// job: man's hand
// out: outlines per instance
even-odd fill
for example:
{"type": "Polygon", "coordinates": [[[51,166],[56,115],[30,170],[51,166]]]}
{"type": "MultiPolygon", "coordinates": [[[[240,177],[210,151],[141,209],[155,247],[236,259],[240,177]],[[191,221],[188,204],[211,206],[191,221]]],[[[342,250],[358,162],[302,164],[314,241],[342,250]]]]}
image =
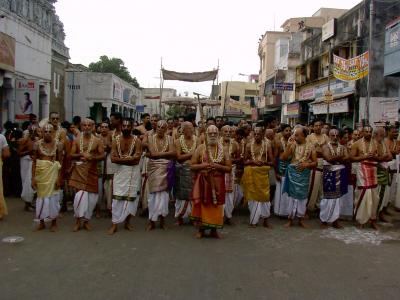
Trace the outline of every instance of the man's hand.
{"type": "Polygon", "coordinates": [[[308,167],[308,164],[306,162],[303,162],[299,163],[296,167],[296,168],[298,171],[302,171],[308,167]]]}
{"type": "Polygon", "coordinates": [[[35,190],[37,189],[37,182],[35,178],[32,178],[31,183],[32,188],[35,190]]]}
{"type": "Polygon", "coordinates": [[[83,153],[81,156],[81,160],[84,161],[89,161],[91,159],[91,155],[87,153],[83,153]]]}

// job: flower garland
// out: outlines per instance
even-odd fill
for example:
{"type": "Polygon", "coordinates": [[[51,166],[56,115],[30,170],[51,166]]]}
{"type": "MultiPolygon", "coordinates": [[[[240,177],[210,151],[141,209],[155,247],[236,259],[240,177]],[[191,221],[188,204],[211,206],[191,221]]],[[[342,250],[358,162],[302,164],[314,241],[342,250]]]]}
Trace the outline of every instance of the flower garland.
{"type": "Polygon", "coordinates": [[[311,152],[311,148],[309,143],[305,143],[301,145],[297,144],[296,143],[295,154],[295,160],[300,163],[307,161],[311,152]],[[303,151],[300,151],[301,150],[303,151]]]}
{"type": "Polygon", "coordinates": [[[207,149],[209,158],[213,163],[218,163],[222,162],[224,156],[224,152],[222,143],[218,142],[214,155],[212,155],[211,150],[209,146],[210,145],[207,145],[207,149]]]}
{"type": "Polygon", "coordinates": [[[163,145],[163,149],[162,147],[161,151],[159,151],[157,144],[157,135],[153,135],[153,140],[155,151],[158,152],[166,152],[166,151],[168,148],[168,136],[166,135],[164,139],[163,145]]]}
{"type": "Polygon", "coordinates": [[[253,139],[250,146],[251,154],[253,162],[254,161],[261,161],[263,156],[266,145],[264,140],[262,140],[261,147],[259,154],[258,160],[257,158],[256,158],[254,149],[255,141],[254,139],[253,139]]]}
{"type": "MultiPolygon", "coordinates": [[[[231,158],[233,147],[233,143],[232,139],[229,139],[229,142],[228,153],[231,158]]],[[[224,144],[224,140],[222,136],[220,139],[220,142],[223,146],[224,144]]]]}
{"type": "Polygon", "coordinates": [[[185,141],[185,139],[184,135],[181,135],[179,138],[180,145],[183,152],[183,153],[187,154],[192,152],[196,149],[197,143],[195,136],[192,136],[192,147],[189,149],[185,141]]]}
{"type": "Polygon", "coordinates": [[[89,144],[86,151],[85,151],[84,151],[83,134],[82,135],[81,133],[79,142],[80,144],[80,153],[84,153],[86,152],[88,154],[90,153],[93,145],[94,141],[93,135],[91,135],[89,142],[89,144]]]}
{"type": "Polygon", "coordinates": [[[122,154],[121,145],[120,141],[121,141],[120,135],[116,137],[117,148],[118,154],[120,158],[127,158],[131,156],[135,146],[136,140],[137,142],[137,138],[138,137],[134,136],[128,151],[127,154],[122,154]]]}
{"type": "Polygon", "coordinates": [[[329,148],[332,156],[340,156],[342,153],[342,146],[340,145],[339,144],[335,152],[335,150],[334,150],[331,142],[329,142],[328,145],[329,148]]]}
{"type": "Polygon", "coordinates": [[[52,157],[56,155],[57,147],[57,142],[54,143],[54,147],[53,148],[50,152],[44,146],[44,141],[42,140],[41,139],[38,143],[39,148],[43,155],[50,157],[52,157]]]}

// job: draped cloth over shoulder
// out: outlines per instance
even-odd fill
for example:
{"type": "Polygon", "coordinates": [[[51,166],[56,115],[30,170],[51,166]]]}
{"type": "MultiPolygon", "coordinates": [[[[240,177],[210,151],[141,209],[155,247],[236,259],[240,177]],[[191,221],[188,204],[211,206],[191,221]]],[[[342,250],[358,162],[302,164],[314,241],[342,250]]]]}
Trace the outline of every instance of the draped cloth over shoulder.
{"type": "Polygon", "coordinates": [[[361,224],[365,224],[370,220],[375,220],[376,218],[379,202],[377,190],[378,183],[377,172],[377,166],[376,162],[364,161],[360,163],[355,165],[357,172],[357,187],[355,195],[355,213],[357,222],[361,224]]]}
{"type": "Polygon", "coordinates": [[[206,229],[208,228],[212,229],[223,228],[223,205],[225,201],[225,177],[223,173],[215,172],[211,174],[204,172],[198,172],[195,177],[192,194],[193,205],[192,210],[191,219],[199,222],[202,228],[206,229]],[[217,200],[217,204],[213,203],[211,180],[214,180],[215,193],[217,200]]]}
{"type": "Polygon", "coordinates": [[[98,193],[98,170],[96,161],[87,161],[89,162],[76,163],[74,167],[69,181],[69,185],[77,190],[81,190],[93,193],[98,193]]]}
{"type": "Polygon", "coordinates": [[[166,191],[168,188],[168,166],[170,161],[165,159],[150,159],[148,163],[148,175],[149,193],[153,193],[157,192],[166,191]]]}
{"type": "Polygon", "coordinates": [[[61,167],[60,163],[57,161],[40,160],[36,160],[35,176],[37,184],[37,194],[38,198],[42,198],[54,196],[55,192],[55,185],[58,178],[58,173],[61,167]]]}
{"type": "Polygon", "coordinates": [[[269,174],[270,166],[245,166],[244,172],[241,183],[243,188],[245,201],[270,202],[270,195],[269,174]]]}
{"type": "Polygon", "coordinates": [[[190,165],[187,163],[177,163],[176,166],[176,182],[175,186],[176,192],[176,198],[180,200],[190,200],[190,196],[193,186],[192,172],[190,169],[190,165]]]}
{"type": "Polygon", "coordinates": [[[309,187],[310,171],[309,169],[305,169],[302,171],[298,171],[295,164],[289,164],[286,170],[285,180],[283,189],[283,193],[287,193],[289,197],[299,200],[307,200],[308,196],[309,187]]]}

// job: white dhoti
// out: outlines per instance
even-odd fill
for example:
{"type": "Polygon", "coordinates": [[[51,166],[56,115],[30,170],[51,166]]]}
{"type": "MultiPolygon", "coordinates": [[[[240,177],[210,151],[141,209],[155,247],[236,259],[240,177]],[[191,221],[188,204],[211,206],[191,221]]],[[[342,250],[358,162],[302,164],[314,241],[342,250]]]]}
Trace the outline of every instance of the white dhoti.
{"type": "Polygon", "coordinates": [[[34,196],[35,192],[32,187],[32,160],[30,156],[26,155],[20,159],[21,179],[22,187],[21,198],[24,202],[31,203],[32,203],[34,196]]]}
{"type": "Polygon", "coordinates": [[[274,214],[280,216],[288,216],[289,212],[288,211],[288,197],[287,193],[283,193],[283,182],[285,181],[285,177],[282,177],[281,181],[277,181],[274,199],[274,214]]]}
{"type": "Polygon", "coordinates": [[[225,197],[224,212],[224,216],[229,219],[232,218],[232,214],[235,206],[234,203],[234,194],[233,192],[225,193],[225,197]]]}
{"type": "Polygon", "coordinates": [[[91,219],[93,212],[93,211],[96,206],[98,199],[98,194],[96,193],[92,193],[85,191],[81,190],[76,193],[74,200],[74,214],[75,218],[82,218],[87,221],[91,219]]]}
{"type": "Polygon", "coordinates": [[[250,225],[257,225],[261,217],[263,219],[271,217],[270,216],[270,202],[262,202],[249,200],[248,203],[248,207],[250,211],[250,225]]]}
{"type": "Polygon", "coordinates": [[[139,200],[138,196],[134,201],[129,201],[113,200],[112,205],[112,223],[115,224],[123,223],[129,215],[135,216],[136,214],[139,200]]]}
{"type": "Polygon", "coordinates": [[[38,220],[45,221],[45,222],[55,220],[58,216],[60,208],[59,196],[60,195],[56,194],[55,195],[48,197],[38,197],[36,201],[36,217],[35,221],[40,221],[38,220]]]}
{"type": "Polygon", "coordinates": [[[189,218],[192,210],[192,205],[191,201],[179,200],[177,199],[175,202],[175,218],[189,218]]]}
{"type": "Polygon", "coordinates": [[[369,188],[371,189],[362,190],[356,189],[355,196],[357,201],[356,206],[356,219],[359,224],[363,224],[367,223],[370,219],[375,220],[377,216],[378,203],[378,199],[377,188],[369,188]]]}
{"type": "Polygon", "coordinates": [[[112,217],[112,223],[116,224],[124,222],[128,216],[135,216],[137,211],[139,200],[140,183],[138,179],[140,178],[140,167],[137,165],[133,166],[121,165],[117,165],[115,169],[113,184],[112,217]]]}
{"type": "Polygon", "coordinates": [[[168,215],[169,193],[166,191],[163,191],[159,192],[149,193],[148,199],[149,219],[150,220],[154,222],[156,222],[160,216],[165,217],[168,215]]]}
{"type": "Polygon", "coordinates": [[[321,222],[328,223],[332,223],[339,219],[340,213],[340,204],[341,198],[331,199],[325,199],[325,198],[321,200],[320,205],[320,218],[321,222]]]}
{"type": "Polygon", "coordinates": [[[288,218],[290,219],[294,219],[295,217],[302,218],[304,217],[306,212],[307,206],[307,199],[299,200],[292,197],[288,196],[287,201],[288,199],[288,218]]]}

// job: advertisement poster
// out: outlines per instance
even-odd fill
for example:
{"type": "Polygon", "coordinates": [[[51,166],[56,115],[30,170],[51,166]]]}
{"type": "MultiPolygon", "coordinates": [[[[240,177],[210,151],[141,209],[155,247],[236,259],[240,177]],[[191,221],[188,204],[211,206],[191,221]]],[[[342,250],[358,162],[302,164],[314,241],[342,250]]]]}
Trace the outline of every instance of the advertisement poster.
{"type": "Polygon", "coordinates": [[[29,120],[29,114],[34,113],[34,108],[38,107],[39,95],[39,86],[37,80],[26,80],[16,79],[16,94],[15,113],[15,117],[16,121],[20,121],[29,120]]]}
{"type": "Polygon", "coordinates": [[[369,60],[369,56],[368,51],[354,58],[349,59],[345,59],[335,55],[333,55],[334,61],[334,69],[333,71],[335,78],[345,81],[352,81],[360,79],[368,75],[369,60]]]}

